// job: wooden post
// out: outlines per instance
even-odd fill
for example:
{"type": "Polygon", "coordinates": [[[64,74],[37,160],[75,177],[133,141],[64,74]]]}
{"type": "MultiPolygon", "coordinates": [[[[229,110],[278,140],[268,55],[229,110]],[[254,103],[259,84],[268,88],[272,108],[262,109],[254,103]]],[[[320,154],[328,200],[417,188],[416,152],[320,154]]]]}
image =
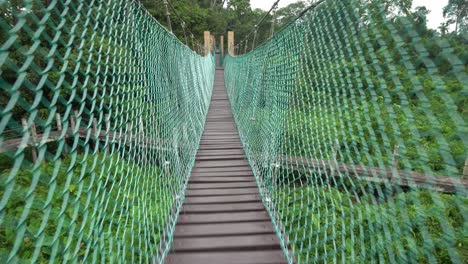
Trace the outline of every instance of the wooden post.
{"type": "Polygon", "coordinates": [[[182,27],[185,40],[185,45],[188,46],[188,40],[186,32],[185,27],[186,26],[184,21],[181,22],[181,27],[182,27]]]}
{"type": "Polygon", "coordinates": [[[142,165],[145,165],[146,163],[146,154],[147,156],[146,150],[148,142],[146,142],[144,134],[144,129],[143,120],[141,116],[140,115],[139,122],[139,126],[140,138],[142,139],[140,143],[140,146],[142,146],[142,165]]]}
{"type": "Polygon", "coordinates": [[[204,55],[206,56],[210,52],[211,40],[211,36],[209,31],[204,31],[204,49],[205,47],[204,55]]]}
{"type": "Polygon", "coordinates": [[[468,179],[468,158],[465,160],[463,172],[462,179],[468,179]]]}
{"type": "Polygon", "coordinates": [[[272,19],[270,33],[270,38],[272,38],[274,34],[274,31],[276,19],[276,13],[277,5],[275,5],[273,9],[272,19]]]}
{"type": "Polygon", "coordinates": [[[164,170],[163,168],[163,170],[165,174],[166,178],[167,177],[170,175],[170,171],[169,164],[170,166],[170,161],[168,161],[166,160],[163,165],[164,170]]]}
{"type": "Polygon", "coordinates": [[[31,127],[31,131],[32,139],[34,146],[36,146],[38,142],[37,141],[37,137],[38,139],[37,134],[36,127],[34,122],[32,122],[31,127]]]}
{"type": "Polygon", "coordinates": [[[56,113],[56,117],[57,131],[61,132],[62,130],[61,115],[58,113],[56,113]]]}
{"type": "Polygon", "coordinates": [[[79,135],[79,125],[81,125],[77,122],[79,122],[78,116],[79,118],[79,111],[77,110],[74,111],[74,116],[72,117],[74,122],[73,124],[72,122],[72,131],[73,129],[72,133],[73,135],[73,130],[74,132],[76,128],[76,131],[79,135]]]}
{"type": "Polygon", "coordinates": [[[26,131],[32,137],[31,141],[32,141],[31,147],[32,146],[31,150],[32,156],[32,160],[34,163],[37,159],[36,144],[37,135],[34,122],[33,124],[32,122],[31,128],[28,128],[28,124],[26,119],[24,118],[21,119],[22,125],[23,127],[26,131]]]}
{"type": "Polygon", "coordinates": [[[273,168],[272,175],[272,185],[274,189],[276,189],[277,183],[276,184],[279,172],[280,164],[279,162],[276,162],[272,164],[273,168]]]}
{"type": "Polygon", "coordinates": [[[215,41],[213,35],[210,35],[210,52],[213,52],[214,51],[215,41]]]}
{"type": "Polygon", "coordinates": [[[331,174],[332,177],[335,172],[335,170],[336,170],[340,171],[338,169],[337,155],[339,144],[338,140],[335,140],[335,142],[333,146],[332,155],[332,166],[330,170],[331,174]]]}
{"type": "Polygon", "coordinates": [[[132,123],[133,122],[128,122],[127,125],[127,130],[129,142],[131,141],[133,136],[132,133],[133,128],[132,123]]]}
{"type": "Polygon", "coordinates": [[[94,117],[92,121],[92,131],[93,135],[97,138],[99,135],[97,127],[97,119],[94,117]]]}
{"type": "Polygon", "coordinates": [[[213,34],[212,36],[213,42],[213,49],[216,53],[216,38],[213,34]]]}
{"type": "Polygon", "coordinates": [[[224,37],[222,34],[220,37],[220,55],[223,56],[224,56],[224,37]]]}
{"type": "Polygon", "coordinates": [[[73,131],[74,131],[76,125],[76,121],[75,116],[73,116],[70,112],[69,119],[69,125],[70,127],[67,126],[66,128],[65,135],[65,153],[63,154],[69,154],[70,152],[70,148],[68,144],[69,142],[69,140],[67,140],[69,135],[73,135],[73,131]]]}
{"type": "Polygon", "coordinates": [[[258,26],[256,25],[255,24],[254,31],[254,35],[252,45],[252,49],[250,50],[254,50],[255,48],[255,43],[257,35],[258,30],[258,26]]]}
{"type": "Polygon", "coordinates": [[[73,134],[74,129],[75,131],[76,123],[76,117],[72,115],[70,115],[70,120],[71,134],[73,134]]]}
{"type": "Polygon", "coordinates": [[[94,116],[92,119],[92,134],[94,137],[94,149],[97,150],[98,150],[99,142],[99,133],[97,127],[97,120],[94,116]]]}
{"type": "Polygon", "coordinates": [[[232,31],[228,31],[228,38],[227,42],[228,46],[228,53],[233,56],[235,55],[234,46],[234,32],[232,31]]]}
{"type": "Polygon", "coordinates": [[[165,13],[167,21],[169,31],[172,33],[172,27],[171,23],[170,14],[168,7],[168,4],[167,0],[163,0],[163,2],[165,9],[165,13]]]}
{"type": "MultiPolygon", "coordinates": [[[[110,119],[109,114],[106,114],[105,117],[106,126],[106,130],[105,132],[106,136],[110,134],[110,119]]],[[[106,150],[109,154],[110,152],[110,146],[109,146],[111,142],[112,139],[109,137],[108,138],[108,142],[106,146],[106,150]]]]}
{"type": "Polygon", "coordinates": [[[393,155],[392,167],[395,169],[398,169],[399,157],[399,146],[398,144],[394,146],[393,155]]]}

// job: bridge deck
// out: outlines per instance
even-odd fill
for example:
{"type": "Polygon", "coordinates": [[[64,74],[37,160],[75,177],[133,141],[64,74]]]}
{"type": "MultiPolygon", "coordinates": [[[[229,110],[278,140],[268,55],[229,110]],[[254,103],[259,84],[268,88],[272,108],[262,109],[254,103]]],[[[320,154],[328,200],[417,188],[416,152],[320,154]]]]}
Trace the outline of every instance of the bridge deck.
{"type": "Polygon", "coordinates": [[[172,249],[165,263],[188,263],[192,264],[203,263],[286,263],[286,261],[268,215],[262,203],[253,174],[245,156],[230,109],[229,103],[224,85],[224,70],[216,70],[215,81],[213,95],[199,149],[186,192],[186,199],[180,216],[175,229],[172,249]]]}

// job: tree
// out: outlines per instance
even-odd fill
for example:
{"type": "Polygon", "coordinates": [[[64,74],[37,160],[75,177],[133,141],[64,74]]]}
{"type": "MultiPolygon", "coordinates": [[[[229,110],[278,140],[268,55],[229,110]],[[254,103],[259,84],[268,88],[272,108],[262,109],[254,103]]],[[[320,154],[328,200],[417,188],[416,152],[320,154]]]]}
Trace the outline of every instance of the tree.
{"type": "Polygon", "coordinates": [[[467,31],[468,26],[468,1],[464,0],[449,0],[447,6],[444,7],[443,11],[443,15],[447,20],[446,22],[448,26],[455,24],[455,33],[459,33],[467,31]]]}
{"type": "Polygon", "coordinates": [[[423,29],[427,29],[427,15],[431,12],[424,6],[419,6],[417,7],[416,7],[414,12],[413,12],[415,24],[418,28],[423,29]]]}
{"type": "Polygon", "coordinates": [[[438,28],[440,32],[443,36],[447,34],[448,32],[448,23],[446,22],[442,22],[438,28]]]}
{"type": "Polygon", "coordinates": [[[234,11],[236,13],[237,17],[240,17],[249,13],[250,11],[251,13],[250,1],[248,0],[230,0],[227,5],[227,8],[234,11]]]}
{"type": "Polygon", "coordinates": [[[298,1],[298,2],[290,4],[288,6],[281,8],[276,12],[277,22],[277,28],[281,28],[291,22],[306,8],[307,4],[306,2],[302,1],[298,1]]]}

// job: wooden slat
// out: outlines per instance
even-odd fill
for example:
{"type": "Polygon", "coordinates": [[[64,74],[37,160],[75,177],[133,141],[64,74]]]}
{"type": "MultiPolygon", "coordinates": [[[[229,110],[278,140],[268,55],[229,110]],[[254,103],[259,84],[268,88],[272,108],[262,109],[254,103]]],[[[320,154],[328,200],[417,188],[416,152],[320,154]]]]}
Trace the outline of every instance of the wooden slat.
{"type": "Polygon", "coordinates": [[[226,252],[207,252],[199,253],[201,252],[189,253],[174,253],[170,254],[167,258],[166,263],[175,263],[208,264],[212,263],[221,264],[269,264],[273,263],[278,264],[287,263],[284,258],[283,254],[281,250],[262,250],[262,251],[226,252]]]}
{"type": "Polygon", "coordinates": [[[186,197],[185,202],[188,204],[193,204],[220,203],[231,203],[252,202],[260,202],[261,198],[259,194],[244,194],[240,195],[229,195],[207,196],[190,196],[186,197]]]}
{"type": "Polygon", "coordinates": [[[238,149],[242,150],[242,146],[239,144],[228,144],[224,145],[200,145],[200,149],[205,150],[213,150],[230,149],[238,149]]]}
{"type": "Polygon", "coordinates": [[[232,170],[230,171],[202,171],[192,172],[192,177],[222,177],[241,176],[253,176],[253,172],[249,170],[232,170]]]}
{"type": "Polygon", "coordinates": [[[243,149],[222,149],[220,150],[199,150],[197,154],[198,155],[212,155],[229,154],[235,154],[244,155],[243,149]]]}
{"type": "Polygon", "coordinates": [[[189,182],[187,189],[193,190],[198,189],[218,189],[239,188],[244,188],[257,187],[257,186],[256,182],[252,181],[250,182],[238,182],[218,183],[193,183],[189,182]]]}
{"type": "Polygon", "coordinates": [[[232,140],[236,140],[240,141],[240,139],[238,135],[236,134],[231,135],[227,134],[211,135],[207,135],[203,134],[201,140],[226,140],[224,139],[232,140]]]}
{"type": "Polygon", "coordinates": [[[203,161],[222,160],[231,160],[242,159],[246,159],[245,155],[221,155],[203,156],[197,155],[196,157],[196,161],[203,161]]]}
{"type": "Polygon", "coordinates": [[[270,219],[268,213],[265,211],[248,211],[246,212],[230,212],[212,213],[194,214],[190,214],[186,213],[179,216],[178,224],[185,224],[208,223],[213,223],[234,222],[257,221],[269,221],[270,219]]]}
{"type": "Polygon", "coordinates": [[[230,251],[226,252],[205,252],[201,253],[197,252],[187,253],[176,253],[170,254],[167,258],[166,263],[180,263],[203,264],[208,264],[212,263],[221,264],[250,264],[254,263],[259,264],[272,264],[270,263],[280,264],[287,263],[283,256],[283,252],[280,250],[264,250],[260,251],[255,251],[233,252],[230,251]]]}
{"type": "Polygon", "coordinates": [[[202,135],[203,136],[209,136],[207,135],[214,136],[224,136],[239,137],[239,136],[236,130],[230,131],[219,132],[213,131],[210,132],[210,131],[205,130],[202,135]]]}
{"type": "Polygon", "coordinates": [[[239,250],[255,250],[264,249],[262,250],[280,249],[280,245],[277,236],[274,234],[261,234],[257,235],[252,235],[212,237],[190,237],[178,239],[174,244],[173,248],[175,252],[186,251],[202,251],[204,250],[217,251],[230,250],[228,251],[239,250]]]}
{"type": "Polygon", "coordinates": [[[230,195],[251,194],[258,194],[258,190],[255,186],[254,188],[239,188],[219,189],[213,189],[193,190],[186,190],[186,196],[202,196],[223,195],[230,195]]]}
{"type": "Polygon", "coordinates": [[[189,237],[198,236],[231,235],[256,234],[274,234],[274,230],[271,221],[263,221],[261,222],[251,222],[229,223],[191,224],[180,225],[176,225],[174,233],[174,237],[189,237]]]}
{"type": "Polygon", "coordinates": [[[189,179],[189,183],[214,183],[233,182],[255,182],[254,178],[250,176],[240,177],[193,177],[193,176],[189,179]]]}
{"type": "Polygon", "coordinates": [[[221,212],[229,212],[260,211],[264,211],[265,209],[262,203],[254,202],[255,203],[247,203],[215,204],[184,204],[182,210],[183,212],[192,213],[200,213],[221,212]]]}
{"type": "Polygon", "coordinates": [[[205,145],[222,144],[239,144],[241,143],[239,139],[204,139],[202,138],[200,142],[200,145],[205,145]]]}
{"type": "Polygon", "coordinates": [[[210,167],[195,167],[192,171],[192,175],[193,173],[204,172],[225,172],[244,171],[251,171],[251,169],[249,167],[245,166],[240,166],[238,167],[210,167]]]}
{"type": "Polygon", "coordinates": [[[197,168],[216,168],[221,167],[225,168],[232,167],[238,167],[242,166],[246,168],[246,170],[251,170],[251,169],[247,160],[243,160],[235,159],[237,160],[231,159],[230,160],[226,160],[208,161],[196,161],[195,165],[196,165],[197,168]]]}

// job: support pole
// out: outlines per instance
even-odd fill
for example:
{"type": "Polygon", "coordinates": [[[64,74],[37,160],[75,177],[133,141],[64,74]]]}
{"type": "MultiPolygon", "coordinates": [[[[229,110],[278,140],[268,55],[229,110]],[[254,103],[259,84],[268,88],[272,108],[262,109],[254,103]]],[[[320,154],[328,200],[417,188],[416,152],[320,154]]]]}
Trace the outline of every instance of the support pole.
{"type": "Polygon", "coordinates": [[[32,137],[31,142],[32,142],[31,144],[32,148],[31,149],[32,160],[34,163],[37,159],[36,143],[37,135],[34,122],[31,126],[32,127],[28,127],[28,124],[26,119],[22,117],[21,122],[23,127],[30,136],[32,137]]]}
{"type": "MultiPolygon", "coordinates": [[[[73,135],[76,125],[76,116],[70,114],[70,127],[71,129],[70,134],[73,135]]],[[[76,115],[76,112],[75,113],[76,115]]]]}
{"type": "Polygon", "coordinates": [[[232,31],[228,31],[228,41],[227,39],[228,43],[227,42],[228,46],[228,52],[229,54],[234,56],[235,55],[234,46],[234,32],[232,31]]]}
{"type": "Polygon", "coordinates": [[[273,7],[273,12],[271,26],[270,34],[270,38],[272,38],[274,34],[275,27],[276,17],[276,13],[277,5],[275,5],[274,9],[273,7]]]}
{"type": "Polygon", "coordinates": [[[142,165],[146,165],[146,158],[147,154],[146,150],[148,146],[147,147],[148,141],[147,143],[145,139],[144,128],[143,119],[140,115],[139,122],[139,135],[141,140],[139,143],[139,145],[143,147],[141,147],[142,153],[142,160],[141,158],[142,165]]]}
{"type": "Polygon", "coordinates": [[[56,113],[56,117],[57,131],[60,132],[62,131],[62,127],[61,116],[59,113],[56,113]]]}
{"type": "Polygon", "coordinates": [[[332,163],[333,163],[330,170],[331,174],[329,175],[333,176],[335,172],[335,171],[339,171],[338,163],[337,159],[337,155],[339,146],[339,144],[338,140],[335,140],[332,151],[332,163]]]}
{"type": "Polygon", "coordinates": [[[468,158],[465,160],[463,172],[462,179],[468,179],[468,158]]]}
{"type": "Polygon", "coordinates": [[[395,145],[393,151],[393,156],[392,167],[396,170],[398,169],[399,157],[399,145],[395,145]]]}
{"type": "Polygon", "coordinates": [[[91,144],[91,145],[94,149],[95,152],[97,152],[99,147],[99,140],[98,133],[99,135],[98,128],[98,123],[96,118],[94,116],[92,119],[92,135],[94,138],[94,143],[91,144]]]}
{"type": "Polygon", "coordinates": [[[211,51],[214,51],[212,50],[216,51],[216,40],[214,36],[212,34],[211,36],[211,51]]]}
{"type": "Polygon", "coordinates": [[[251,49],[252,51],[255,47],[255,43],[257,35],[258,28],[256,24],[254,27],[254,35],[252,45],[252,49],[251,49]]]}
{"type": "Polygon", "coordinates": [[[99,136],[98,129],[98,123],[97,118],[93,117],[92,122],[92,132],[93,136],[97,138],[99,136]]]}
{"type": "Polygon", "coordinates": [[[165,11],[167,19],[168,28],[171,33],[172,31],[172,27],[170,17],[170,13],[168,7],[168,2],[167,0],[163,0],[164,8],[165,6],[165,11]]]}
{"type": "Polygon", "coordinates": [[[182,27],[185,40],[186,47],[187,45],[188,47],[188,40],[185,27],[186,27],[185,24],[185,23],[183,20],[181,23],[181,27],[182,27]]]}
{"type": "Polygon", "coordinates": [[[220,52],[221,56],[224,56],[224,37],[222,34],[220,37],[220,52]]]}
{"type": "Polygon", "coordinates": [[[209,31],[204,31],[204,46],[205,50],[204,55],[206,56],[210,52],[211,40],[211,36],[209,31]]]}
{"type": "Polygon", "coordinates": [[[106,114],[105,117],[106,129],[105,133],[108,143],[107,141],[106,150],[109,154],[110,152],[110,144],[112,141],[114,139],[109,137],[110,131],[110,118],[109,114],[106,114]]]}

